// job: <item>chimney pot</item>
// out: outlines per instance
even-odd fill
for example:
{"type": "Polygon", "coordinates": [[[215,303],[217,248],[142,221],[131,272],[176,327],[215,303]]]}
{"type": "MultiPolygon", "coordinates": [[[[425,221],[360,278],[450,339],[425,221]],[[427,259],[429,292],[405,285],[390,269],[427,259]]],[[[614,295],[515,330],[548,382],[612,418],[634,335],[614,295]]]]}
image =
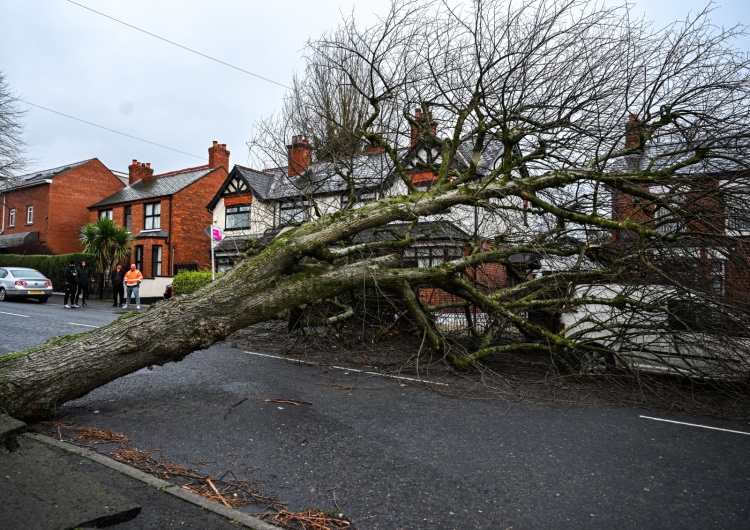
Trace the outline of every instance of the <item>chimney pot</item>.
{"type": "Polygon", "coordinates": [[[223,167],[228,171],[229,165],[229,159],[230,153],[226,148],[226,144],[220,144],[215,139],[212,146],[208,149],[209,161],[209,168],[212,169],[223,167]]]}
{"type": "Polygon", "coordinates": [[[128,166],[129,174],[128,183],[131,185],[140,180],[148,180],[153,178],[154,170],[150,167],[150,163],[137,162],[137,159],[132,159],[132,165],[128,166]]]}

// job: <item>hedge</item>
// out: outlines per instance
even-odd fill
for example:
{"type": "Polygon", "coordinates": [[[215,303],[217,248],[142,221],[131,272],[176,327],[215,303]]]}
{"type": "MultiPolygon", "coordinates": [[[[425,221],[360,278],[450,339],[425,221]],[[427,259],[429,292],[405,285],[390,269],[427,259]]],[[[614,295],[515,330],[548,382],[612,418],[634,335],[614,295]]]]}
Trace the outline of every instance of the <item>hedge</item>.
{"type": "MultiPolygon", "coordinates": [[[[190,294],[211,283],[212,279],[211,270],[204,270],[200,271],[179,271],[174,277],[172,283],[172,290],[173,294],[190,294]]],[[[216,278],[220,277],[222,273],[217,273],[216,278]]]]}
{"type": "Polygon", "coordinates": [[[65,287],[65,283],[63,274],[66,267],[73,261],[78,265],[83,261],[90,263],[94,263],[95,259],[92,254],[82,253],[77,253],[62,255],[28,255],[0,254],[0,266],[9,266],[28,267],[38,270],[53,282],[53,290],[57,292],[63,292],[65,287]]]}

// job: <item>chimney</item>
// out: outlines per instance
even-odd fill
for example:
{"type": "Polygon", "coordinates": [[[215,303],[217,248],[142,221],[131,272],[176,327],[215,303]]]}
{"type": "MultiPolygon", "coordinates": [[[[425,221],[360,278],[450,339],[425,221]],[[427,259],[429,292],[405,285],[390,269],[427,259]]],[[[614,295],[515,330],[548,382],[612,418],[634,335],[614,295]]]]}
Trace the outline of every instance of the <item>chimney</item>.
{"type": "Polygon", "coordinates": [[[129,173],[129,184],[131,185],[138,181],[143,180],[149,180],[153,178],[154,170],[151,168],[150,163],[139,162],[135,159],[133,159],[132,164],[128,167],[129,173]]]}
{"type": "Polygon", "coordinates": [[[208,148],[209,160],[209,168],[214,169],[222,167],[228,171],[229,167],[229,159],[230,153],[226,148],[226,144],[219,144],[214,139],[212,147],[208,148]]]}
{"type": "Polygon", "coordinates": [[[629,149],[638,147],[640,143],[640,136],[643,131],[643,125],[636,115],[630,114],[627,122],[625,126],[625,148],[629,149]]]}
{"type": "Polygon", "coordinates": [[[311,163],[311,148],[308,141],[301,135],[293,136],[291,145],[287,145],[288,153],[288,176],[291,177],[299,175],[307,170],[307,169],[311,163]]]}
{"type": "Polygon", "coordinates": [[[411,134],[410,147],[414,147],[423,136],[426,130],[426,126],[429,119],[429,128],[430,134],[434,135],[436,134],[437,126],[436,122],[432,121],[432,112],[428,113],[427,118],[423,118],[422,111],[419,107],[415,111],[415,120],[417,124],[411,123],[411,134]]]}

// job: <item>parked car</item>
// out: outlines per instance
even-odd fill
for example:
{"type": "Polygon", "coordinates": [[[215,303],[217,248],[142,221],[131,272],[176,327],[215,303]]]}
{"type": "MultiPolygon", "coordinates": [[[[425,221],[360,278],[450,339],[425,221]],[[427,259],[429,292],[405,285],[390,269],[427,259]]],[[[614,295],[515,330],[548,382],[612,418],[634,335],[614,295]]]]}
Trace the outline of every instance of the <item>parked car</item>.
{"type": "Polygon", "coordinates": [[[750,373],[750,339],[745,334],[745,327],[718,305],[694,295],[679,293],[672,287],[658,285],[628,286],[616,284],[587,284],[576,287],[571,298],[583,302],[571,304],[560,316],[560,333],[586,347],[569,352],[568,358],[583,372],[598,372],[619,367],[638,372],[663,373],[696,378],[734,378],[750,373]]]}
{"type": "Polygon", "coordinates": [[[165,289],[163,296],[164,299],[170,299],[172,296],[172,285],[170,284],[168,284],[165,289]]]}
{"type": "Polygon", "coordinates": [[[53,286],[51,280],[35,269],[20,267],[0,267],[0,301],[4,301],[11,298],[32,298],[36,299],[41,303],[47,302],[53,291],[53,286]]]}

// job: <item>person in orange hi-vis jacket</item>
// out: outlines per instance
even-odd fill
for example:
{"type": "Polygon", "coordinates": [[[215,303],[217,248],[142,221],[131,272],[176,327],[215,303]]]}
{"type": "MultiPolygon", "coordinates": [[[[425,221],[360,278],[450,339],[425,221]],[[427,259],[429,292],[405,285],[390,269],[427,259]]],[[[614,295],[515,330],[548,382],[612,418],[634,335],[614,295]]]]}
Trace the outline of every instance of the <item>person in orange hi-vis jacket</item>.
{"type": "Polygon", "coordinates": [[[143,280],[143,274],[137,269],[135,264],[130,264],[130,270],[125,275],[124,279],[126,287],[126,295],[125,304],[122,304],[124,308],[130,308],[131,293],[135,293],[136,309],[140,309],[140,300],[139,289],[140,285],[143,280]]]}

